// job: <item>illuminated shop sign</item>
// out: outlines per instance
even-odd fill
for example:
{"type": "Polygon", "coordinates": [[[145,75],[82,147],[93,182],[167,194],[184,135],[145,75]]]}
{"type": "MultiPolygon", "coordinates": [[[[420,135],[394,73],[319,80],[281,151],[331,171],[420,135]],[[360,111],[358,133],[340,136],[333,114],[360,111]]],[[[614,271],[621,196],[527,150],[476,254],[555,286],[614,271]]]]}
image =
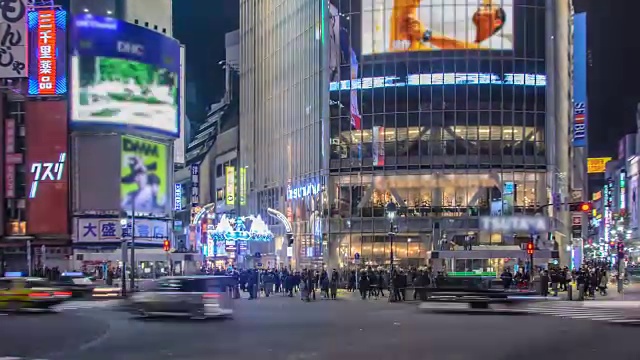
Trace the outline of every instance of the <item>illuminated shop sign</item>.
{"type": "Polygon", "coordinates": [[[175,184],[174,191],[174,210],[177,211],[181,211],[182,209],[182,184],[177,183],[179,184],[175,184]]]}
{"type": "Polygon", "coordinates": [[[40,182],[53,182],[62,181],[64,167],[66,159],[66,153],[60,153],[58,162],[54,163],[37,162],[32,164],[30,170],[34,177],[30,189],[29,198],[35,198],[37,193],[38,186],[40,182]]]}
{"type": "Polygon", "coordinates": [[[412,74],[405,77],[392,76],[374,77],[363,78],[354,80],[346,80],[330,83],[330,91],[357,89],[364,89],[393,87],[416,86],[457,85],[504,85],[527,86],[534,86],[539,87],[546,86],[547,81],[545,75],[519,73],[520,74],[513,74],[509,73],[502,75],[490,73],[434,73],[430,74],[412,74]]]}
{"type": "Polygon", "coordinates": [[[620,173],[619,185],[620,191],[620,198],[619,200],[620,210],[625,210],[626,208],[626,171],[622,170],[620,173]]]}
{"type": "Polygon", "coordinates": [[[226,169],[225,187],[226,189],[226,205],[235,205],[235,167],[231,166],[227,166],[226,169]]]}
{"type": "Polygon", "coordinates": [[[32,65],[29,70],[29,95],[35,96],[62,95],[67,93],[66,64],[66,38],[67,12],[61,9],[53,10],[44,9],[40,10],[29,10],[28,21],[30,43],[33,49],[30,53],[30,61],[32,65]]]}
{"type": "Polygon", "coordinates": [[[317,183],[310,183],[305,185],[296,187],[288,187],[287,192],[287,199],[293,199],[304,198],[310,196],[318,194],[321,190],[321,185],[317,183]]]}

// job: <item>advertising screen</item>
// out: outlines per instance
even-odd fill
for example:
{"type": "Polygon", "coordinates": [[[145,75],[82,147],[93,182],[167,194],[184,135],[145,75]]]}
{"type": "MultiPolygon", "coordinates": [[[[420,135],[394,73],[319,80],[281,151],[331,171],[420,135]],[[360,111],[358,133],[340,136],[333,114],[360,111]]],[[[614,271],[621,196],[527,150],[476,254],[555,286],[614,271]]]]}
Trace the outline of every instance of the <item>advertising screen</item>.
{"type": "Polygon", "coordinates": [[[114,19],[88,15],[74,17],[74,26],[72,40],[73,56],[71,60],[72,81],[71,124],[76,127],[81,125],[124,126],[150,131],[173,137],[179,136],[179,98],[180,46],[178,41],[149,29],[114,19]]]}
{"type": "Polygon", "coordinates": [[[421,51],[456,50],[513,50],[513,0],[362,0],[362,55],[394,52],[421,51]]]}
{"type": "Polygon", "coordinates": [[[40,9],[28,11],[28,24],[31,50],[29,56],[29,85],[28,94],[32,96],[40,96],[63,95],[67,93],[66,60],[67,12],[61,9],[40,9]]]}
{"type": "Polygon", "coordinates": [[[28,197],[27,208],[27,230],[28,234],[51,235],[59,235],[68,234],[68,177],[67,154],[67,108],[66,101],[50,101],[30,100],[25,103],[26,149],[26,184],[28,197]]]}
{"type": "Polygon", "coordinates": [[[167,214],[168,194],[168,171],[167,167],[168,159],[168,147],[160,143],[140,138],[123,135],[121,153],[121,181],[120,185],[121,203],[121,210],[129,212],[163,215],[167,214]]]}

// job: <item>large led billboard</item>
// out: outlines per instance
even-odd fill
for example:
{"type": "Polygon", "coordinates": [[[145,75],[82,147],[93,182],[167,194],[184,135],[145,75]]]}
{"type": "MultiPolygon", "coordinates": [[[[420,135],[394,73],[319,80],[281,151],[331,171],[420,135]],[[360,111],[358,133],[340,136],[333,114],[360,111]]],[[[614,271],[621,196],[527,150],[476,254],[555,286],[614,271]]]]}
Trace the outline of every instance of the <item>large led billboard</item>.
{"type": "Polygon", "coordinates": [[[65,10],[59,9],[35,9],[28,12],[28,24],[31,50],[29,54],[29,83],[28,94],[32,96],[40,96],[63,95],[67,93],[66,60],[66,44],[67,14],[65,10]]]}
{"type": "Polygon", "coordinates": [[[74,17],[72,36],[71,80],[72,94],[71,123],[73,127],[85,125],[96,126],[124,126],[174,137],[179,136],[179,99],[180,45],[178,41],[146,28],[115,19],[88,15],[74,17]]]}
{"type": "Polygon", "coordinates": [[[67,108],[66,101],[50,101],[30,100],[25,102],[26,162],[25,160],[26,183],[28,199],[27,206],[27,233],[37,235],[61,235],[68,234],[68,194],[67,137],[67,108]]]}
{"type": "Polygon", "coordinates": [[[121,180],[120,184],[121,210],[131,213],[142,213],[154,215],[164,215],[168,213],[167,204],[171,203],[168,199],[168,159],[169,153],[168,146],[160,143],[132,136],[123,136],[121,152],[121,180]]]}
{"type": "Polygon", "coordinates": [[[513,0],[362,0],[362,54],[367,55],[393,52],[455,50],[513,50],[513,0]]]}

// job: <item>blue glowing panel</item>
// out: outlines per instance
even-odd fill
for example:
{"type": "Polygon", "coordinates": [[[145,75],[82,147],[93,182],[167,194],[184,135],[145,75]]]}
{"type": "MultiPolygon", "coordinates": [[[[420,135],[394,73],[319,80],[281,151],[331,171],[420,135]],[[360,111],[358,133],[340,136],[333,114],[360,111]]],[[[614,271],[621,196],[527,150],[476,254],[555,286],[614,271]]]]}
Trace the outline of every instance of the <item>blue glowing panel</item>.
{"type": "Polygon", "coordinates": [[[334,91],[356,89],[367,89],[393,87],[416,86],[460,85],[505,85],[518,86],[541,87],[546,86],[546,76],[537,74],[509,73],[501,75],[490,73],[432,73],[430,74],[412,74],[405,77],[392,76],[380,77],[370,77],[351,80],[346,80],[330,83],[330,91],[334,91]]]}
{"type": "Polygon", "coordinates": [[[30,47],[29,58],[29,74],[28,95],[33,96],[55,96],[66,95],[68,91],[67,78],[67,52],[66,48],[67,26],[67,11],[60,9],[41,9],[28,11],[29,43],[30,47]]]}

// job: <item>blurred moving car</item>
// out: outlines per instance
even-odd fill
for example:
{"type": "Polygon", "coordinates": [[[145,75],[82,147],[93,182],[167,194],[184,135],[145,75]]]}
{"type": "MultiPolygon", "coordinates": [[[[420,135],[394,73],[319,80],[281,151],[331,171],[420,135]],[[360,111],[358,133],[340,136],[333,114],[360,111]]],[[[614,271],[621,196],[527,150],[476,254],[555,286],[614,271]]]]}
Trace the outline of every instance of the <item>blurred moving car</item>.
{"type": "Polygon", "coordinates": [[[91,298],[93,294],[94,288],[96,287],[91,278],[87,276],[80,272],[66,272],[61,274],[59,280],[52,282],[52,285],[64,290],[71,292],[73,298],[91,298]]]}
{"type": "Polygon", "coordinates": [[[134,294],[128,301],[128,307],[132,313],[142,316],[185,316],[195,319],[203,319],[211,317],[231,317],[233,313],[233,300],[229,290],[230,286],[235,286],[236,280],[229,276],[176,276],[159,278],[149,290],[134,294]]]}
{"type": "Polygon", "coordinates": [[[71,298],[71,292],[57,288],[49,283],[47,279],[33,277],[11,276],[0,277],[0,311],[17,311],[38,309],[41,310],[46,310],[71,298]]]}

